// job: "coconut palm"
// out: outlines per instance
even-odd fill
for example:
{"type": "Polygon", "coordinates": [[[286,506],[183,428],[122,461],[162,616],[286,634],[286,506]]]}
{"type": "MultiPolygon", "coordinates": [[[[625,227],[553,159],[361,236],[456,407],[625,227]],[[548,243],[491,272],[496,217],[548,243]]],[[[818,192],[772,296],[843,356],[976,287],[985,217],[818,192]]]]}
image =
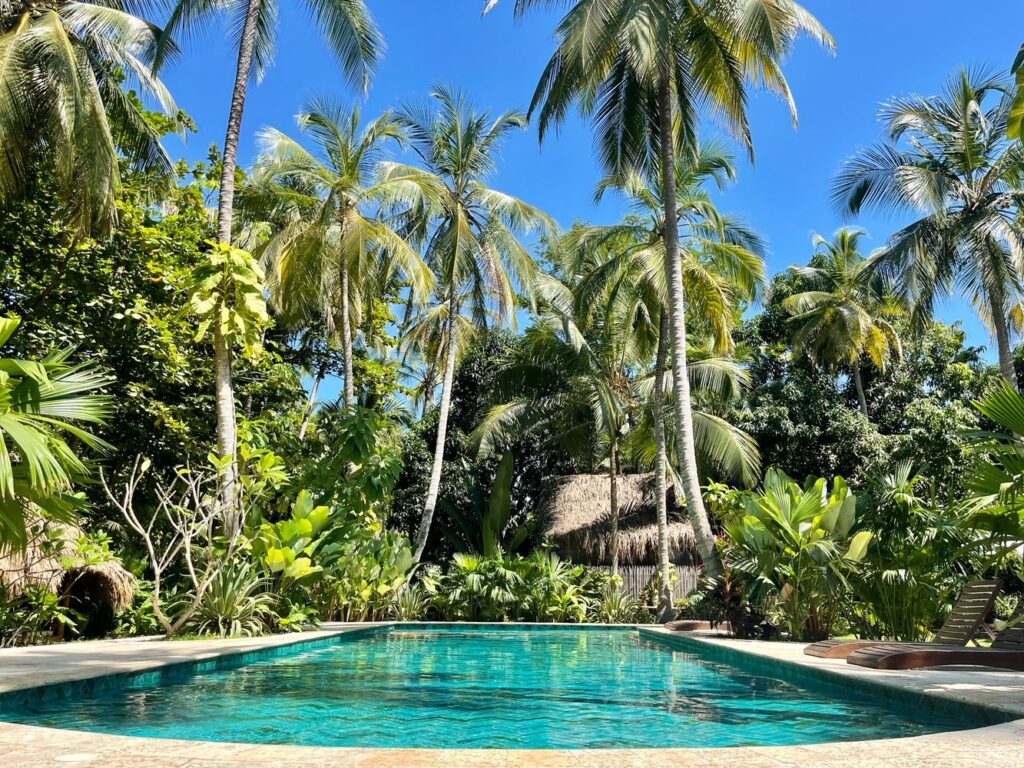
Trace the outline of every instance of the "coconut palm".
{"type": "Polygon", "coordinates": [[[852,373],[861,412],[867,418],[868,413],[861,372],[861,360],[866,357],[882,372],[891,360],[902,355],[902,345],[892,320],[902,313],[900,302],[891,295],[885,282],[872,266],[873,261],[864,257],[858,249],[864,231],[844,227],[837,231],[831,241],[817,234],[812,237],[816,252],[807,267],[790,267],[791,272],[802,279],[804,290],[786,298],[783,305],[791,314],[790,323],[794,326],[793,345],[795,354],[806,354],[829,371],[848,366],[852,373]]]}
{"type": "MultiPolygon", "coordinates": [[[[659,330],[651,402],[658,504],[659,545],[663,590],[663,615],[671,609],[665,469],[667,465],[666,432],[661,405],[665,400],[670,327],[667,316],[669,298],[664,271],[664,204],[661,192],[661,175],[655,168],[644,174],[631,170],[604,178],[598,185],[598,196],[614,189],[626,195],[631,203],[633,217],[618,225],[577,229],[569,234],[568,250],[582,255],[603,244],[618,241],[617,254],[586,274],[576,292],[578,313],[600,305],[597,296],[633,295],[648,304],[647,313],[659,330]]],[[[737,318],[737,307],[752,300],[763,283],[763,241],[740,222],[716,209],[706,188],[711,183],[720,190],[736,175],[731,155],[716,142],[700,143],[695,157],[679,156],[675,173],[677,222],[686,234],[681,251],[683,285],[692,319],[691,332],[709,340],[713,354],[726,354],[733,349],[732,328],[737,318]]]]}
{"type": "MultiPolygon", "coordinates": [[[[81,424],[102,424],[109,411],[108,398],[97,391],[110,380],[88,365],[70,365],[67,361],[69,350],[52,353],[40,361],[0,358],[0,402],[5,403],[0,418],[0,550],[22,547],[26,544],[25,516],[28,509],[34,507],[50,517],[66,520],[75,506],[69,494],[75,478],[86,475],[86,467],[72,446],[76,442],[95,449],[106,449],[108,445],[82,428],[81,424]]],[[[5,345],[20,325],[19,318],[0,318],[0,345],[5,345]]]]}
{"type": "MultiPolygon", "coordinates": [[[[94,3],[63,1],[39,3],[22,0],[5,0],[0,3],[0,148],[0,203],[23,193],[36,158],[46,158],[52,165],[57,191],[67,206],[68,221],[80,232],[106,234],[116,219],[116,201],[120,185],[119,152],[134,165],[147,171],[170,172],[170,162],[160,145],[158,133],[145,120],[138,102],[124,90],[132,87],[153,98],[170,117],[178,112],[168,91],[151,71],[161,30],[134,13],[158,6],[154,3],[131,4],[113,0],[94,3]]],[[[175,49],[168,39],[164,42],[169,53],[175,49]]]]}
{"type": "Polygon", "coordinates": [[[1005,140],[1009,107],[1006,82],[977,71],[961,70],[949,79],[940,95],[931,97],[909,96],[884,104],[881,114],[889,132],[889,142],[863,150],[851,158],[835,184],[834,198],[845,213],[856,214],[866,207],[913,214],[917,219],[894,234],[874,260],[876,269],[899,286],[919,327],[931,317],[935,301],[958,289],[969,298],[996,341],[1000,370],[1008,382],[1015,383],[1010,335],[1024,324],[1022,272],[1024,261],[1024,234],[1018,213],[1024,198],[1024,154],[1020,143],[1005,140]]]}
{"type": "MultiPolygon", "coordinates": [[[[170,51],[170,38],[180,29],[187,32],[208,23],[212,17],[224,13],[238,20],[238,54],[224,142],[217,213],[217,238],[220,243],[230,244],[232,240],[238,142],[248,86],[251,76],[260,80],[272,61],[279,8],[277,0],[228,0],[224,3],[205,0],[176,0],[156,51],[154,66],[160,66],[170,51]]],[[[344,76],[362,91],[366,91],[383,50],[383,40],[363,0],[305,0],[304,5],[322,33],[329,48],[338,59],[344,76]]],[[[237,503],[237,435],[231,349],[221,333],[214,335],[215,390],[217,413],[217,453],[222,460],[229,459],[220,478],[220,499],[226,515],[231,515],[237,503]]]]}
{"type": "MultiPolygon", "coordinates": [[[[603,312],[574,313],[571,308],[578,300],[567,287],[551,277],[538,281],[545,309],[524,336],[522,356],[499,375],[496,396],[505,402],[492,408],[474,433],[474,440],[484,454],[504,449],[511,440],[530,433],[540,435],[585,463],[593,464],[594,455],[607,464],[609,479],[612,567],[617,567],[618,478],[624,453],[640,454],[639,443],[656,444],[636,437],[642,432],[648,437],[639,404],[651,400],[650,379],[636,383],[630,374],[647,366],[655,339],[663,360],[667,352],[667,333],[660,333],[660,302],[655,302],[655,313],[634,298],[634,286],[610,285],[613,300],[600,302],[603,312]]],[[[757,466],[757,449],[750,438],[711,414],[699,412],[694,413],[697,448],[703,468],[725,469],[728,479],[750,481],[751,470],[757,466]]],[[[698,393],[724,386],[723,374],[739,375],[737,370],[719,360],[710,359],[688,367],[698,393]]],[[[607,244],[592,255],[589,266],[599,269],[611,254],[607,244]]],[[[661,456],[664,475],[664,441],[653,456],[642,456],[647,465],[661,456]]],[[[570,281],[580,285],[579,277],[570,276],[570,281]]],[[[651,406],[657,412],[664,404],[651,406]]]]}
{"type": "Polygon", "coordinates": [[[240,202],[252,214],[278,221],[277,231],[257,251],[268,274],[267,286],[273,307],[286,327],[303,327],[322,321],[330,334],[340,338],[344,374],[343,405],[348,408],[355,400],[352,368],[354,331],[361,324],[361,310],[368,302],[380,296],[396,276],[409,283],[413,301],[426,299],[434,277],[417,252],[390,226],[385,212],[393,205],[414,205],[432,193],[433,179],[421,171],[384,160],[382,154],[386,141],[403,141],[401,125],[388,113],[361,127],[358,109],[346,112],[329,100],[314,100],[296,117],[302,133],[311,137],[316,148],[311,151],[275,128],[262,129],[258,137],[260,152],[251,182],[240,194],[240,202]]]}
{"type": "Polygon", "coordinates": [[[417,155],[429,172],[435,175],[441,187],[440,199],[426,215],[410,216],[409,224],[424,239],[426,259],[437,277],[439,301],[436,316],[445,323],[444,358],[436,442],[430,481],[416,540],[415,561],[419,561],[426,545],[437,501],[455,366],[460,346],[458,335],[461,313],[465,310],[475,326],[485,326],[492,313],[498,322],[515,321],[516,288],[530,292],[538,268],[518,237],[541,228],[552,231],[555,225],[544,213],[520,200],[486,186],[485,181],[495,169],[495,156],[502,139],[514,130],[526,128],[525,116],[512,110],[496,116],[474,110],[462,94],[448,87],[437,87],[429,103],[404,108],[399,115],[417,155]]]}
{"type": "MultiPolygon", "coordinates": [[[[575,0],[556,30],[557,49],[542,75],[530,109],[538,111],[540,135],[562,122],[574,104],[595,121],[600,159],[609,172],[621,173],[631,168],[661,167],[665,209],[676,210],[675,185],[671,177],[678,151],[693,152],[702,108],[725,123],[748,148],[753,147],[746,112],[748,81],[783,95],[795,117],[795,107],[780,65],[799,33],[806,32],[831,49],[833,40],[815,18],[791,0],[575,0]]],[[[681,448],[679,459],[685,497],[700,554],[710,575],[718,575],[722,568],[700,493],[694,442],[686,353],[685,293],[680,274],[679,233],[675,217],[667,217],[664,232],[666,275],[670,294],[669,313],[673,375],[678,384],[674,407],[681,448]]],[[[514,0],[514,11],[520,15],[535,7],[563,5],[564,0],[514,0]]],[[[498,0],[487,0],[485,10],[492,8],[498,0]]]]}

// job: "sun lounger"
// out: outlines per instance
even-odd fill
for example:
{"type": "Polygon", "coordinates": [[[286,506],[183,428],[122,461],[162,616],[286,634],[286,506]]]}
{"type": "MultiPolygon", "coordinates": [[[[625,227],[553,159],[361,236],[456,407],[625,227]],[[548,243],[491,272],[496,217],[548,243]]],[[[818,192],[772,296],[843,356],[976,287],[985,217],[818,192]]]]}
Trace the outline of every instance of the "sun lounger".
{"type": "MultiPolygon", "coordinates": [[[[991,611],[1001,585],[1000,580],[978,580],[968,583],[964,588],[959,599],[940,630],[929,643],[962,647],[975,640],[979,632],[985,628],[984,620],[991,611]]],[[[804,654],[824,658],[846,658],[852,653],[879,645],[893,645],[892,641],[866,640],[826,640],[809,645],[804,650],[804,654]]]]}
{"type": "Polygon", "coordinates": [[[1024,670],[1024,599],[1018,605],[1013,615],[1004,628],[995,632],[991,648],[967,648],[959,646],[928,643],[916,644],[884,644],[862,649],[850,654],[847,658],[848,663],[875,669],[910,669],[924,667],[959,665],[969,665],[1024,670]]]}

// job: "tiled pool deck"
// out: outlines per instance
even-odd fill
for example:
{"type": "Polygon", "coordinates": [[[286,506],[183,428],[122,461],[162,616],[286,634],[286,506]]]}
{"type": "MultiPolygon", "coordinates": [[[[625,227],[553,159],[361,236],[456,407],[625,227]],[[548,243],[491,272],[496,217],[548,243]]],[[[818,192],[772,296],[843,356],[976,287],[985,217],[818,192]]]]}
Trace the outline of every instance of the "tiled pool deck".
{"type": "MultiPolygon", "coordinates": [[[[911,766],[992,766],[996,768],[1024,768],[1024,673],[974,669],[917,670],[906,672],[881,672],[853,667],[842,661],[804,657],[801,644],[742,641],[708,636],[679,639],[673,635],[667,643],[710,643],[715,655],[752,654],[770,663],[791,662],[801,666],[800,675],[815,677],[832,670],[855,687],[865,687],[907,702],[924,693],[945,700],[940,706],[984,705],[1020,716],[1016,720],[988,727],[909,738],[790,747],[694,749],[600,750],[393,750],[295,747],[136,738],[0,723],[0,767],[7,768],[78,765],[123,768],[239,768],[249,766],[292,768],[350,766],[525,768],[529,766],[588,768],[627,768],[677,766],[700,768],[793,768],[811,766],[843,768],[907,768],[911,766]]],[[[126,674],[323,639],[368,625],[327,625],[318,632],[240,640],[161,642],[134,640],[85,642],[55,646],[0,650],[0,694],[42,685],[80,681],[111,674],[126,674]]],[[[642,631],[672,636],[663,629],[646,629],[642,631]]]]}

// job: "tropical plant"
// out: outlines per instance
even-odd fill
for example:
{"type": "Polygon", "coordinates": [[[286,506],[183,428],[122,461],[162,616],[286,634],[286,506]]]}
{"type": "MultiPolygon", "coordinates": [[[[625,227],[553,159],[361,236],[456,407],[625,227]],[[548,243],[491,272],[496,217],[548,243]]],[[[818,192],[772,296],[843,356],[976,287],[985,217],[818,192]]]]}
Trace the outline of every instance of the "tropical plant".
{"type": "Polygon", "coordinates": [[[841,478],[835,478],[830,489],[823,478],[811,481],[802,489],[782,472],[770,469],[763,480],[763,492],[747,496],[744,515],[725,521],[724,526],[727,535],[726,558],[734,568],[752,580],[748,598],[777,606],[792,638],[815,640],[827,637],[839,613],[843,598],[849,591],[848,575],[853,565],[864,558],[873,533],[866,531],[852,533],[856,520],[857,499],[841,478]]]}
{"type": "Polygon", "coordinates": [[[855,600],[847,617],[860,637],[915,641],[925,640],[955,593],[974,571],[969,556],[972,535],[963,529],[955,509],[948,512],[936,508],[919,490],[928,486],[929,479],[913,470],[909,462],[905,461],[871,478],[867,503],[860,514],[861,523],[870,526],[875,533],[865,558],[850,580],[855,600]]]}
{"type": "Polygon", "coordinates": [[[494,116],[473,109],[462,94],[448,87],[438,87],[432,95],[432,103],[407,107],[398,116],[409,137],[411,146],[429,173],[434,174],[439,191],[435,206],[409,217],[410,236],[424,240],[426,260],[438,278],[438,301],[435,314],[444,322],[443,347],[444,369],[438,419],[438,428],[430,480],[415,541],[414,561],[419,562],[427,543],[437,503],[456,360],[460,344],[460,319],[463,311],[469,311],[474,325],[485,326],[491,310],[499,321],[515,321],[516,288],[531,294],[537,267],[517,236],[541,228],[554,230],[553,222],[543,213],[520,200],[486,186],[486,178],[495,171],[495,158],[500,142],[512,131],[526,127],[525,116],[513,111],[494,116]]]}
{"type": "Polygon", "coordinates": [[[860,365],[862,358],[868,357],[880,371],[885,371],[890,361],[903,355],[901,341],[892,321],[902,313],[900,304],[891,294],[882,277],[872,270],[872,261],[861,255],[858,247],[863,231],[844,227],[837,231],[831,242],[815,233],[813,241],[816,251],[808,267],[791,267],[791,272],[801,279],[803,290],[786,298],[784,306],[792,315],[794,354],[806,354],[829,370],[844,366],[850,366],[861,412],[867,418],[868,412],[860,365]]]}
{"type": "Polygon", "coordinates": [[[257,136],[261,152],[253,175],[242,190],[241,199],[246,215],[279,223],[267,243],[256,250],[268,272],[271,303],[285,327],[294,328],[323,323],[330,334],[340,338],[343,360],[343,406],[348,407],[354,403],[353,344],[364,306],[383,295],[396,276],[411,286],[410,301],[424,301],[433,284],[433,275],[420,257],[379,212],[382,207],[415,205],[433,193],[432,177],[418,170],[383,160],[383,145],[388,141],[405,142],[401,125],[389,112],[361,128],[358,109],[346,113],[331,100],[321,99],[310,102],[296,117],[301,132],[313,138],[315,149],[311,151],[279,131],[267,127],[257,136]]]}
{"type": "Polygon", "coordinates": [[[45,585],[30,585],[20,595],[10,597],[5,589],[0,589],[0,647],[37,644],[56,631],[65,629],[72,633],[77,632],[78,615],[62,603],[61,598],[48,589],[45,585]]]}
{"type": "Polygon", "coordinates": [[[453,524],[445,527],[444,532],[453,544],[488,557],[497,557],[501,551],[514,551],[526,537],[529,531],[523,526],[517,527],[510,537],[505,538],[511,515],[512,485],[515,457],[510,449],[504,453],[499,460],[489,492],[485,492],[478,477],[473,473],[470,495],[472,505],[471,514],[465,514],[449,504],[445,510],[453,524]]]}
{"type": "Polygon", "coordinates": [[[939,96],[911,96],[890,100],[880,111],[889,133],[889,141],[856,153],[847,163],[834,188],[834,198],[845,213],[856,214],[866,207],[915,214],[917,220],[897,231],[873,258],[873,268],[899,286],[919,326],[931,317],[935,301],[957,289],[962,290],[996,340],[1000,370],[1008,382],[1016,383],[1010,335],[1024,327],[1023,290],[1019,265],[1024,257],[1024,232],[1016,215],[1024,197],[1022,144],[1005,140],[1010,106],[1007,82],[982,72],[962,70],[950,77],[939,96]]]}
{"type": "MultiPolygon", "coordinates": [[[[85,463],[72,446],[77,442],[95,450],[105,450],[111,447],[78,425],[101,425],[109,412],[109,399],[98,392],[110,379],[88,364],[71,365],[68,361],[71,353],[71,349],[52,352],[40,361],[0,357],[0,549],[25,547],[26,541],[26,515],[30,509],[56,519],[68,519],[79,504],[72,494],[74,481],[87,474],[85,463]]],[[[0,345],[7,344],[20,325],[19,317],[0,318],[0,345]]]]}
{"type": "Polygon", "coordinates": [[[266,633],[274,621],[275,596],[266,590],[267,581],[252,572],[251,567],[245,563],[234,563],[220,570],[203,593],[196,610],[192,613],[185,626],[200,634],[214,634],[220,637],[251,637],[266,633]]]}
{"type": "Polygon", "coordinates": [[[612,624],[645,622],[649,620],[649,616],[639,601],[629,596],[619,584],[611,583],[602,591],[597,608],[597,615],[600,622],[612,624]]]}
{"type": "Polygon", "coordinates": [[[523,578],[503,557],[490,558],[458,552],[452,558],[450,571],[439,579],[433,579],[426,574],[420,579],[424,588],[431,597],[433,604],[446,620],[481,621],[505,621],[521,615],[521,603],[523,596],[523,578]]]}
{"type": "Polygon", "coordinates": [[[399,588],[394,595],[390,612],[390,616],[399,621],[418,621],[424,618],[428,609],[428,600],[422,587],[417,584],[406,584],[399,588]]]}
{"type": "MultiPolygon", "coordinates": [[[[153,72],[161,30],[135,13],[159,9],[159,3],[73,2],[66,0],[44,4],[15,0],[0,4],[0,147],[0,203],[25,194],[38,160],[44,159],[49,177],[62,197],[64,218],[81,234],[109,232],[117,218],[116,203],[121,185],[119,162],[122,156],[139,169],[170,175],[171,163],[160,145],[158,132],[146,118],[141,101],[125,85],[152,96],[166,114],[175,120],[179,114],[169,93],[153,72]]],[[[163,37],[168,54],[176,50],[168,37],[163,37]]]]}
{"type": "Polygon", "coordinates": [[[233,346],[238,342],[250,356],[258,351],[263,330],[269,321],[263,293],[263,272],[248,252],[222,243],[211,243],[210,251],[194,271],[190,308],[200,321],[196,331],[196,340],[202,340],[212,328],[216,387],[216,404],[218,415],[218,467],[223,524],[229,535],[237,533],[240,525],[238,498],[237,425],[232,377],[233,346]]]}
{"type": "MultiPolygon", "coordinates": [[[[173,9],[154,53],[154,68],[158,68],[172,51],[171,36],[180,29],[185,32],[205,24],[212,16],[226,12],[239,20],[237,41],[238,53],[221,162],[216,231],[217,240],[222,246],[232,244],[238,145],[248,85],[253,75],[257,81],[261,79],[273,58],[279,3],[274,0],[231,0],[225,3],[211,3],[206,0],[174,0],[173,9]]],[[[328,46],[339,61],[344,75],[365,93],[383,49],[383,41],[363,0],[307,0],[304,4],[322,33],[328,46]]],[[[234,404],[234,386],[231,375],[229,342],[222,334],[215,334],[214,340],[217,399],[217,439],[219,459],[230,468],[222,476],[221,499],[229,517],[237,517],[236,469],[237,431],[234,404]]]]}
{"type": "Polygon", "coordinates": [[[972,449],[974,458],[967,472],[966,484],[969,494],[966,504],[964,526],[977,534],[980,551],[986,553],[987,564],[997,566],[1000,570],[1020,564],[1019,549],[1024,543],[1024,446],[1024,398],[1009,383],[1000,383],[974,404],[976,408],[999,429],[977,434],[972,449]]]}
{"type": "MultiPolygon", "coordinates": [[[[556,51],[542,75],[530,109],[539,111],[540,137],[563,120],[574,103],[596,120],[598,150],[603,166],[613,174],[627,174],[632,168],[661,174],[664,210],[677,210],[675,173],[677,152],[693,152],[702,107],[722,118],[748,148],[753,147],[746,112],[746,80],[782,94],[795,117],[795,106],[779,65],[800,32],[807,32],[830,49],[833,40],[815,18],[791,0],[575,0],[556,30],[556,51]]],[[[673,374],[676,383],[675,414],[680,446],[678,458],[684,493],[702,560],[711,575],[722,571],[715,541],[700,495],[687,368],[686,299],[681,274],[680,241],[677,219],[667,216],[663,233],[673,374]]],[[[514,0],[514,13],[522,14],[537,6],[561,4],[556,0],[514,0]]],[[[493,7],[498,0],[487,0],[485,10],[493,7]]]]}

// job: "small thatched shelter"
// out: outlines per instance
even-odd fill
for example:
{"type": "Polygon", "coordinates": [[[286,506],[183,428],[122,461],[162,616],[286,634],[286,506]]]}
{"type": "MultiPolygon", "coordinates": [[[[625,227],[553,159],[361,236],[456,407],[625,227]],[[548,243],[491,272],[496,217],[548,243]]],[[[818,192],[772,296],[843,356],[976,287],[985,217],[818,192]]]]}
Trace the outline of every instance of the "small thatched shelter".
{"type": "MultiPolygon", "coordinates": [[[[563,553],[575,561],[593,565],[606,565],[611,563],[610,529],[610,491],[608,475],[571,475],[547,478],[539,506],[542,535],[556,544],[563,553]]],[[[655,474],[623,475],[618,478],[619,527],[618,536],[620,565],[652,565],[658,563],[658,539],[655,474]]],[[[670,558],[677,565],[693,564],[698,556],[691,526],[680,514],[671,483],[668,492],[670,558]]]]}
{"type": "Polygon", "coordinates": [[[22,550],[0,552],[0,587],[8,597],[16,597],[30,587],[41,586],[65,599],[68,605],[85,617],[86,623],[78,629],[84,637],[102,636],[113,629],[115,615],[133,603],[137,585],[136,578],[117,561],[89,564],[74,564],[77,550],[75,544],[82,534],[79,528],[71,524],[36,521],[29,525],[28,545],[22,550]]]}

